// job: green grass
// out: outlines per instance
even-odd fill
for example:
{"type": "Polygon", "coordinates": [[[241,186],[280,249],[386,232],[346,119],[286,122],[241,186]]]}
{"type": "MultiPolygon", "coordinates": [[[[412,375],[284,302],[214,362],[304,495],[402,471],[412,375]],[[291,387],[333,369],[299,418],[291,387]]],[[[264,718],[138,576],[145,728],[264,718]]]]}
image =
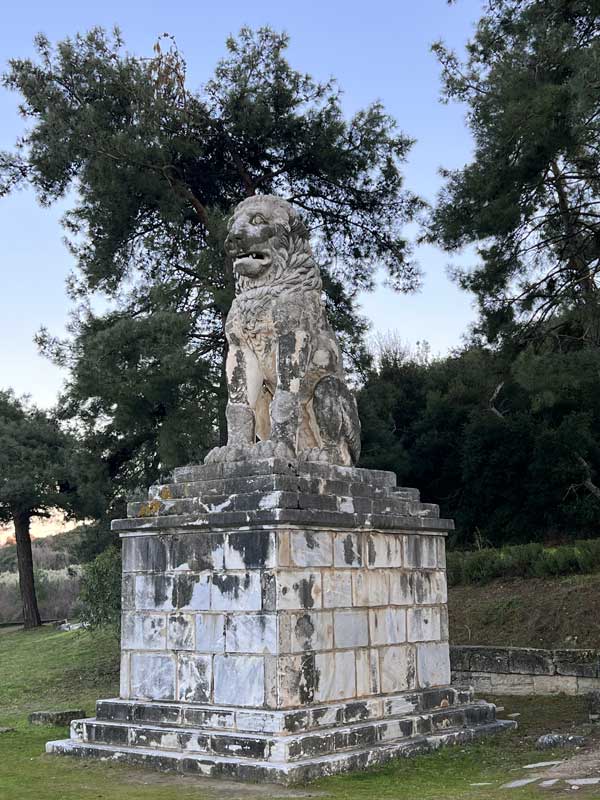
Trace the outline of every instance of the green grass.
{"type": "MultiPolygon", "coordinates": [[[[499,698],[508,713],[520,711],[519,730],[474,745],[446,749],[431,755],[398,761],[382,769],[319,781],[306,788],[286,789],[242,786],[228,783],[162,774],[121,765],[44,755],[45,741],[67,737],[67,729],[28,726],[27,713],[34,710],[82,707],[92,713],[95,699],[117,694],[117,643],[109,634],[60,633],[48,628],[37,632],[0,633],[0,726],[14,726],[14,732],[0,734],[0,799],[5,800],[81,800],[85,798],[104,798],[112,800],[212,800],[299,797],[334,799],[353,798],[408,800],[533,800],[542,797],[539,789],[500,790],[500,784],[523,775],[519,768],[526,763],[550,759],[557,754],[536,752],[533,744],[540,733],[552,730],[577,731],[586,720],[583,700],[566,698],[499,698]],[[489,782],[493,786],[474,787],[469,784],[489,782]]],[[[599,796],[597,788],[581,789],[577,797],[599,796]]]]}

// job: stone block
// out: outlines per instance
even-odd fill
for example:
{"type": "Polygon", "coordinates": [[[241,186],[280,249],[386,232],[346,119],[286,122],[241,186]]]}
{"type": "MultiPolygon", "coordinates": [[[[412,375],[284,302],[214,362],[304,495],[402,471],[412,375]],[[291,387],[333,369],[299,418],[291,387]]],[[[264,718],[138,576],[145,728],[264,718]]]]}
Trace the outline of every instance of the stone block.
{"type": "Polygon", "coordinates": [[[264,658],[254,655],[215,655],[214,660],[214,703],[223,705],[262,706],[265,702],[265,687],[264,658]]]}
{"type": "Polygon", "coordinates": [[[356,663],[357,697],[372,695],[380,692],[379,657],[377,650],[373,649],[361,649],[356,651],[356,663]]]}
{"type": "Polygon", "coordinates": [[[333,499],[335,503],[334,509],[344,513],[354,514],[360,506],[360,498],[354,498],[350,496],[339,495],[333,499]]]}
{"type": "Polygon", "coordinates": [[[276,560],[277,566],[280,568],[287,568],[292,566],[291,556],[290,537],[291,531],[282,529],[277,531],[276,542],[277,551],[276,560]]]}
{"type": "Polygon", "coordinates": [[[369,533],[366,538],[367,566],[371,567],[396,568],[403,566],[403,536],[399,534],[395,534],[369,533]]]}
{"type": "Polygon", "coordinates": [[[308,611],[303,613],[290,614],[280,618],[280,644],[282,652],[297,653],[312,651],[333,649],[333,617],[332,612],[320,611],[308,611]]]}
{"type": "Polygon", "coordinates": [[[301,509],[307,509],[324,512],[330,512],[338,510],[337,497],[326,494],[316,494],[300,492],[295,495],[296,499],[295,505],[301,509]]]}
{"type": "Polygon", "coordinates": [[[361,570],[352,574],[353,592],[353,604],[360,607],[369,606],[383,606],[388,604],[389,600],[389,575],[387,571],[383,570],[371,570],[367,571],[361,570]]]}
{"type": "Polygon", "coordinates": [[[557,674],[562,675],[574,675],[578,677],[595,678],[600,677],[600,652],[597,650],[586,649],[570,650],[559,650],[553,651],[553,658],[557,674]]]}
{"type": "Polygon", "coordinates": [[[435,536],[436,551],[437,561],[437,566],[439,569],[446,570],[447,565],[446,560],[446,542],[445,537],[441,536],[435,536]]]}
{"type": "Polygon", "coordinates": [[[199,573],[191,573],[181,572],[174,576],[173,583],[173,587],[175,603],[176,608],[182,610],[208,610],[211,605],[211,573],[207,572],[199,573]]]}
{"type": "Polygon", "coordinates": [[[195,649],[200,652],[211,653],[220,653],[224,652],[225,646],[225,624],[226,620],[225,615],[212,613],[201,613],[195,615],[196,633],[196,638],[195,649]]]}
{"type": "Polygon", "coordinates": [[[173,613],[168,616],[167,621],[167,648],[174,650],[195,650],[195,619],[194,615],[182,613],[173,613]]]}
{"type": "Polygon", "coordinates": [[[304,609],[308,610],[321,608],[322,602],[321,573],[305,570],[279,571],[276,576],[276,604],[278,610],[299,610],[304,609]]]}
{"type": "Polygon", "coordinates": [[[120,660],[120,679],[119,696],[122,698],[126,698],[130,697],[130,653],[122,650],[120,660]]]}
{"type": "Polygon", "coordinates": [[[314,698],[315,702],[326,702],[351,698],[356,696],[356,680],[355,657],[354,651],[342,651],[340,652],[318,653],[314,656],[315,670],[317,677],[314,698]]]}
{"type": "Polygon", "coordinates": [[[449,647],[452,672],[468,672],[470,668],[470,648],[457,645],[449,647]]]}
{"type": "Polygon", "coordinates": [[[258,571],[243,573],[214,573],[212,577],[212,591],[210,608],[217,611],[257,611],[262,609],[261,577],[258,571]]]}
{"type": "Polygon", "coordinates": [[[387,607],[370,610],[369,615],[370,641],[373,646],[383,646],[402,643],[406,642],[406,611],[402,608],[387,607]]]}
{"type": "Polygon", "coordinates": [[[276,716],[270,711],[244,711],[240,710],[235,713],[237,729],[245,732],[270,733],[278,733],[282,728],[281,718],[276,716]]]}
{"type": "Polygon", "coordinates": [[[324,572],[322,577],[323,585],[323,608],[340,608],[352,606],[352,583],[351,572],[348,570],[329,570],[324,572]]]}
{"type": "Polygon", "coordinates": [[[131,574],[126,574],[124,573],[122,577],[121,596],[121,607],[123,611],[133,610],[135,607],[135,575],[131,574]]]}
{"type": "Polygon", "coordinates": [[[394,697],[383,701],[384,712],[386,716],[394,716],[412,714],[420,711],[420,696],[416,695],[402,695],[398,697],[394,697]]]}
{"type": "Polygon", "coordinates": [[[343,568],[350,567],[361,567],[363,563],[362,552],[362,537],[360,533],[334,533],[334,566],[343,568]]]}
{"type": "Polygon", "coordinates": [[[168,555],[168,543],[161,537],[153,535],[146,536],[128,536],[124,538],[122,547],[123,571],[128,572],[144,571],[149,572],[163,572],[167,569],[169,561],[168,555]]]}
{"type": "Polygon", "coordinates": [[[368,612],[365,610],[343,610],[333,612],[334,624],[333,622],[335,646],[336,649],[345,648],[366,647],[369,643],[369,625],[368,612]]]}
{"type": "MultiPolygon", "coordinates": [[[[534,677],[529,675],[519,674],[504,674],[486,673],[489,680],[489,691],[498,694],[505,694],[528,695],[534,694],[534,677]]],[[[474,685],[477,685],[477,678],[474,677],[474,685]]],[[[475,673],[474,676],[481,676],[481,673],[475,673]]]]}
{"type": "Polygon", "coordinates": [[[381,691],[385,693],[399,692],[414,689],[416,685],[416,669],[415,648],[411,645],[395,645],[379,649],[380,665],[381,691]]]}
{"type": "Polygon", "coordinates": [[[123,649],[158,650],[164,650],[166,646],[166,619],[165,615],[130,613],[122,614],[121,645],[123,649]]]}
{"type": "Polygon", "coordinates": [[[316,672],[315,660],[316,656],[313,652],[300,655],[281,656],[277,660],[277,681],[279,689],[279,696],[278,707],[285,708],[312,703],[315,699],[315,690],[320,680],[320,676],[316,672]]]}
{"type": "Polygon", "coordinates": [[[438,556],[437,537],[432,535],[428,535],[408,534],[404,540],[404,562],[406,567],[419,569],[434,568],[438,568],[438,556]]]}
{"type": "Polygon", "coordinates": [[[262,614],[247,613],[243,614],[233,614],[228,617],[226,628],[226,641],[225,648],[227,653],[273,654],[277,653],[277,617],[273,614],[262,614]]]}
{"type": "Polygon", "coordinates": [[[469,648],[469,667],[472,671],[481,672],[510,673],[509,656],[509,651],[505,648],[499,648],[474,646],[469,648]]]}
{"type": "Polygon", "coordinates": [[[595,678],[591,678],[577,677],[577,694],[600,693],[600,682],[595,678]]]}
{"type": "Polygon", "coordinates": [[[424,607],[420,608],[409,608],[407,611],[407,638],[409,642],[438,641],[441,639],[441,621],[439,608],[435,607],[424,607]]]}
{"type": "Polygon", "coordinates": [[[173,611],[176,607],[176,595],[174,589],[173,577],[162,574],[143,574],[135,576],[135,606],[136,610],[161,611],[173,611]]]}
{"type": "Polygon", "coordinates": [[[533,677],[533,694],[552,695],[558,694],[575,695],[578,693],[578,679],[574,676],[567,676],[545,675],[535,674],[533,677]]]}
{"type": "Polygon", "coordinates": [[[244,531],[227,534],[224,560],[226,570],[249,570],[269,568],[275,566],[276,558],[275,535],[271,531],[257,530],[253,531],[244,531]]]}
{"type": "Polygon", "coordinates": [[[28,724],[42,726],[68,726],[72,721],[85,717],[85,711],[81,709],[76,709],[72,710],[50,711],[39,711],[31,713],[28,717],[28,724]]]}
{"type": "Polygon", "coordinates": [[[447,605],[443,604],[440,608],[440,637],[443,642],[449,642],[449,617],[447,605]]]}
{"type": "Polygon", "coordinates": [[[449,684],[451,680],[450,664],[448,646],[444,643],[419,643],[417,646],[417,675],[419,687],[442,686],[449,684]]]}
{"type": "Polygon", "coordinates": [[[391,573],[389,578],[390,584],[390,605],[410,606],[415,604],[415,579],[414,572],[408,572],[404,571],[391,573]]]}
{"type": "Polygon", "coordinates": [[[130,673],[130,679],[131,697],[140,699],[175,700],[175,658],[165,655],[138,653],[131,653],[130,673]]]}
{"type": "Polygon", "coordinates": [[[290,552],[292,564],[298,567],[331,567],[333,563],[333,536],[331,532],[325,531],[291,531],[289,535],[290,539],[290,552]]]}
{"type": "Polygon", "coordinates": [[[211,698],[212,664],[211,656],[186,653],[179,653],[177,661],[177,699],[182,702],[193,702],[208,703],[211,698]]]}
{"type": "Polygon", "coordinates": [[[434,605],[447,603],[447,586],[445,573],[441,571],[417,571],[414,576],[415,598],[418,604],[434,605]]]}
{"type": "Polygon", "coordinates": [[[171,537],[170,546],[170,559],[171,569],[178,571],[184,571],[199,572],[224,569],[224,535],[219,533],[202,533],[191,533],[178,535],[171,537]]]}
{"type": "Polygon", "coordinates": [[[529,648],[510,648],[508,653],[509,663],[509,672],[514,673],[540,675],[553,675],[556,671],[551,652],[545,650],[529,648]]]}

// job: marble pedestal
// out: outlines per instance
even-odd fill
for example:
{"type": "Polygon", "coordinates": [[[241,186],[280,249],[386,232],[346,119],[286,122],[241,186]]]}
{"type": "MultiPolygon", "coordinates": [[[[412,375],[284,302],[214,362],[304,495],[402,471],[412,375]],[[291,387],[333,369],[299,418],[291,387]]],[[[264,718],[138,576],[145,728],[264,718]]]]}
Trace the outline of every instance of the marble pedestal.
{"type": "Polygon", "coordinates": [[[381,763],[389,759],[504,729],[509,723],[496,721],[494,705],[473,701],[471,691],[450,686],[444,536],[453,523],[439,518],[437,506],[420,503],[417,491],[396,487],[393,473],[317,464],[267,460],[259,462],[214,464],[176,469],[172,484],[151,487],[147,502],[130,504],[127,519],[113,523],[123,539],[123,606],[120,698],[98,701],[95,718],[73,722],[70,740],[48,743],[48,752],[120,759],[188,773],[289,783],[381,763]]]}

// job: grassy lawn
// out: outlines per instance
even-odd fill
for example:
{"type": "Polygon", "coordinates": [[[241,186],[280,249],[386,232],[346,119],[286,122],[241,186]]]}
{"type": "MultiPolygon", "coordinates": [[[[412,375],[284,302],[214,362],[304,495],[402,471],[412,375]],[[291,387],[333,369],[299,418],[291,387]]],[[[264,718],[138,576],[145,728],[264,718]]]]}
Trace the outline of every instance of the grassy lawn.
{"type": "MultiPolygon", "coordinates": [[[[66,729],[32,727],[27,724],[28,711],[80,707],[92,714],[96,698],[117,695],[117,642],[108,635],[94,636],[86,632],[60,633],[50,627],[36,632],[16,632],[0,635],[0,726],[15,727],[13,732],[0,734],[0,799],[5,800],[81,800],[85,798],[105,798],[113,800],[194,800],[274,798],[358,798],[406,800],[498,800],[511,797],[520,800],[540,799],[547,793],[535,787],[501,791],[500,784],[526,775],[520,767],[528,763],[566,757],[564,752],[536,751],[533,744],[540,733],[551,731],[579,731],[585,723],[584,701],[572,698],[495,698],[505,709],[505,714],[519,711],[519,730],[471,746],[450,748],[435,754],[399,761],[385,768],[356,775],[332,778],[291,790],[274,787],[256,787],[166,775],[127,766],[44,755],[45,741],[68,736],[66,729]]],[[[577,797],[599,797],[598,786],[580,789],[577,797]]],[[[549,794],[566,792],[564,783],[560,789],[549,794]]]]}

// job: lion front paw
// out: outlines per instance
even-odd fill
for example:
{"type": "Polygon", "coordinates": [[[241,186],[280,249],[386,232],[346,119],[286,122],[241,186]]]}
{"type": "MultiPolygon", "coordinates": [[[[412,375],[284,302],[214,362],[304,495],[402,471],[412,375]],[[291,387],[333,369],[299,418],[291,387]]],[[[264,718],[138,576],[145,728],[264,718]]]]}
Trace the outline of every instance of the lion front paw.
{"type": "Polygon", "coordinates": [[[337,448],[322,448],[317,447],[304,450],[299,454],[298,461],[309,462],[325,463],[334,464],[338,464],[342,463],[337,448]]]}
{"type": "Polygon", "coordinates": [[[251,447],[240,447],[229,445],[214,448],[205,456],[204,464],[229,462],[246,461],[250,459],[251,447]]]}
{"type": "Polygon", "coordinates": [[[257,443],[253,449],[253,457],[257,459],[266,459],[277,458],[285,460],[297,460],[293,448],[284,442],[279,442],[272,440],[265,440],[257,443]]]}

